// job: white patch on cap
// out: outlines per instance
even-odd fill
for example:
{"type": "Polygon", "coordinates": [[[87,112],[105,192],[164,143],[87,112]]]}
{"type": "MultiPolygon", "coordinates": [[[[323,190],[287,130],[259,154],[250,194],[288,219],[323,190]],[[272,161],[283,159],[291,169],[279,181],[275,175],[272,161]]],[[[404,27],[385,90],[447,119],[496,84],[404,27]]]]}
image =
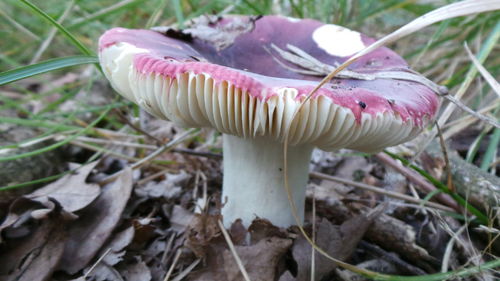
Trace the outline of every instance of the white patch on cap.
{"type": "Polygon", "coordinates": [[[342,57],[349,56],[365,48],[365,46],[362,41],[360,33],[343,27],[331,24],[327,24],[318,28],[314,31],[312,35],[312,39],[317,43],[318,47],[324,50],[329,54],[334,56],[338,56],[342,57]]]}
{"type": "Polygon", "coordinates": [[[301,21],[301,19],[292,17],[284,17],[287,19],[291,22],[293,22],[293,23],[301,21]]]}

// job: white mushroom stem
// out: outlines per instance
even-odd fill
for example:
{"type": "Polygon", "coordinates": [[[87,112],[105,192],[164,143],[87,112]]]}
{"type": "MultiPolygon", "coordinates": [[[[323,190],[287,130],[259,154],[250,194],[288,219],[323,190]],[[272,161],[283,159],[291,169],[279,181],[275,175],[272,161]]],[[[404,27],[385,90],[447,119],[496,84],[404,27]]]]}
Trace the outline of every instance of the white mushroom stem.
{"type": "MultiPolygon", "coordinates": [[[[256,217],[267,219],[275,225],[281,227],[288,227],[296,224],[284,186],[284,176],[283,167],[284,163],[283,144],[270,139],[262,137],[245,139],[225,134],[223,140],[224,168],[222,202],[225,203],[222,209],[223,220],[225,227],[229,228],[236,219],[241,219],[244,226],[248,227],[256,217]]],[[[291,193],[297,209],[297,214],[302,222],[304,217],[305,189],[308,180],[309,164],[313,147],[309,145],[289,146],[288,153],[288,180],[291,193]]]]}

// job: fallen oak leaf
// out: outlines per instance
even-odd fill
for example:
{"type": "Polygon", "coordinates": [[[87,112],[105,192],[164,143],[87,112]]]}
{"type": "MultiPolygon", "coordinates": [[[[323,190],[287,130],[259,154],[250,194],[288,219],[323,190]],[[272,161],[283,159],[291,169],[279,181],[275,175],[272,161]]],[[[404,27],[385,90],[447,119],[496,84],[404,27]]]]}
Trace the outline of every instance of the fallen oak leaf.
{"type": "Polygon", "coordinates": [[[122,261],[125,254],[125,248],[131,243],[134,238],[135,230],[133,226],[131,226],[120,232],[115,234],[111,241],[106,244],[106,246],[102,247],[101,251],[97,256],[104,256],[102,262],[108,265],[113,266],[117,264],[118,262],[122,261]]]}
{"type": "MultiPolygon", "coordinates": [[[[243,227],[240,222],[236,221],[231,229],[231,235],[235,235],[236,240],[240,245],[234,247],[242,263],[249,275],[250,280],[255,281],[276,281],[284,271],[289,268],[287,261],[290,249],[293,243],[293,239],[288,238],[288,233],[284,230],[272,225],[269,221],[261,219],[255,219],[246,231],[243,227]],[[245,245],[240,236],[250,234],[250,245],[245,245]]],[[[242,275],[232,252],[228,248],[227,243],[221,235],[220,230],[216,230],[212,228],[212,223],[218,216],[197,214],[194,221],[198,220],[196,232],[197,236],[188,236],[186,242],[188,247],[197,246],[195,253],[201,250],[204,255],[206,267],[190,275],[188,280],[193,281],[219,280],[222,281],[234,281],[245,280],[242,275]]],[[[192,228],[186,232],[193,234],[192,228]]]]}
{"type": "Polygon", "coordinates": [[[113,230],[117,225],[127,202],[131,194],[133,184],[132,177],[132,170],[127,167],[114,182],[104,187],[99,197],[95,200],[87,207],[79,213],[80,218],[71,225],[69,231],[69,238],[65,248],[63,257],[59,265],[59,269],[66,271],[70,274],[74,274],[85,267],[96,255],[102,246],[111,234],[113,230]]]}
{"type": "Polygon", "coordinates": [[[54,182],[36,190],[30,194],[26,195],[25,197],[32,200],[37,201],[43,204],[51,198],[59,202],[63,209],[68,212],[74,212],[83,209],[96,199],[100,192],[101,191],[99,185],[92,183],[86,183],[86,179],[90,173],[98,163],[97,161],[81,166],[72,173],[66,175],[54,182]]]}
{"type": "MultiPolygon", "coordinates": [[[[340,226],[333,224],[326,219],[322,218],[316,225],[316,244],[331,256],[343,261],[347,260],[352,254],[356,248],[358,243],[361,239],[375,218],[383,212],[383,205],[380,206],[367,213],[359,215],[343,222],[340,226]]],[[[296,278],[291,278],[291,276],[285,275],[279,280],[282,281],[294,280],[299,281],[308,281],[311,277],[311,264],[312,248],[308,241],[301,235],[295,241],[292,251],[293,256],[298,264],[298,274],[296,278]]],[[[322,255],[316,252],[315,255],[315,280],[322,280],[338,266],[322,255]]]]}
{"type": "Polygon", "coordinates": [[[118,270],[120,274],[124,280],[133,280],[148,281],[152,278],[150,270],[144,261],[142,261],[140,257],[136,257],[137,261],[131,264],[121,264],[118,268],[118,270]]]}
{"type": "Polygon", "coordinates": [[[3,237],[2,232],[7,229],[13,226],[17,228],[21,227],[24,221],[28,221],[31,217],[31,211],[41,208],[42,205],[37,202],[33,202],[32,200],[27,199],[23,197],[19,197],[19,198],[13,201],[9,208],[7,215],[0,226],[0,244],[4,242],[2,238],[3,237]]]}
{"type": "Polygon", "coordinates": [[[56,206],[51,214],[41,221],[39,225],[32,234],[18,240],[11,240],[9,244],[0,246],[0,280],[32,281],[45,280],[49,278],[56,267],[62,256],[67,235],[66,226],[66,221],[60,206],[56,206]]]}

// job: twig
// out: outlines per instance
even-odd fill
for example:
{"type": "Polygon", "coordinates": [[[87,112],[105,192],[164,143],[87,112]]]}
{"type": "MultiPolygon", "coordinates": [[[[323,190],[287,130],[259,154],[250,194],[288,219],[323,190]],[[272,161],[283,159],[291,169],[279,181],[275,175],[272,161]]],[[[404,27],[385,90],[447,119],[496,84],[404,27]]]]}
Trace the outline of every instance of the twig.
{"type": "Polygon", "coordinates": [[[140,161],[140,159],[122,154],[109,150],[103,147],[99,147],[92,145],[91,145],[77,141],[70,141],[71,144],[77,146],[93,151],[97,152],[101,152],[105,155],[111,155],[117,158],[123,159],[132,162],[136,162],[140,161]]]}
{"type": "Polygon", "coordinates": [[[210,152],[198,151],[190,149],[184,148],[176,148],[171,151],[173,152],[187,154],[197,156],[209,158],[220,159],[222,159],[222,154],[210,152]]]}
{"type": "Polygon", "coordinates": [[[197,259],[192,263],[176,276],[172,281],[179,281],[183,279],[185,277],[200,263],[201,259],[197,259]]]}
{"type": "Polygon", "coordinates": [[[412,265],[401,259],[394,254],[388,252],[376,245],[367,242],[363,240],[359,241],[359,245],[374,253],[377,257],[381,257],[382,259],[394,264],[399,267],[403,269],[408,273],[416,275],[425,275],[426,272],[419,268],[412,265]]]}
{"type": "Polygon", "coordinates": [[[164,176],[167,171],[168,171],[167,169],[163,169],[163,170],[157,172],[153,174],[143,178],[137,181],[137,185],[140,186],[159,177],[164,176]]]}
{"type": "MultiPolygon", "coordinates": [[[[169,150],[179,143],[183,141],[193,134],[198,129],[191,129],[186,131],[179,136],[167,143],[168,144],[163,145],[155,151],[146,157],[135,163],[131,165],[132,170],[139,168],[148,162],[152,160],[164,152],[169,150]]],[[[120,176],[123,170],[112,175],[107,177],[98,183],[101,185],[114,181],[118,176],[120,176]]]]}
{"type": "Polygon", "coordinates": [[[485,115],[476,112],[467,106],[455,97],[450,95],[441,95],[445,98],[456,105],[456,106],[479,119],[497,128],[500,128],[500,123],[497,122],[493,119],[485,115]]]}
{"type": "Polygon", "coordinates": [[[88,276],[95,268],[104,258],[111,250],[111,248],[108,248],[101,256],[84,275],[82,278],[84,279],[85,281],[88,276]]]}
{"type": "Polygon", "coordinates": [[[77,138],[77,140],[99,144],[115,145],[136,148],[141,148],[153,150],[158,149],[158,145],[152,145],[144,144],[129,142],[120,141],[103,139],[88,137],[82,136],[77,138]]]}
{"type": "MultiPolygon", "coordinates": [[[[377,153],[376,157],[383,162],[396,170],[406,177],[409,181],[419,186],[427,192],[433,192],[437,188],[430,183],[420,175],[404,166],[400,165],[400,164],[390,157],[383,153],[377,153]]],[[[463,212],[460,207],[450,196],[446,194],[441,193],[436,195],[436,198],[442,203],[454,209],[459,212],[463,212]]]]}
{"type": "Polygon", "coordinates": [[[172,249],[173,242],[176,237],[176,233],[174,231],[170,236],[170,237],[167,242],[164,249],[161,260],[160,259],[161,264],[165,264],[167,259],[168,253],[170,253],[171,247],[172,249]]]}
{"type": "MultiPolygon", "coordinates": [[[[157,145],[144,144],[128,142],[109,140],[82,136],[77,138],[77,140],[99,144],[104,144],[122,146],[136,148],[142,148],[151,150],[155,150],[160,147],[157,145]]],[[[218,159],[222,159],[222,154],[210,152],[201,151],[197,151],[192,149],[182,148],[174,148],[171,152],[186,154],[203,157],[210,158],[218,159]]]]}
{"type": "Polygon", "coordinates": [[[166,274],[165,279],[164,277],[163,281],[168,281],[175,267],[175,266],[179,259],[182,253],[182,250],[180,249],[178,249],[175,256],[173,261],[167,273],[166,274]]]}
{"type": "Polygon", "coordinates": [[[218,220],[218,224],[221,231],[236,262],[238,266],[240,271],[242,274],[245,281],[250,281],[249,275],[248,274],[242,262],[237,253],[233,243],[231,239],[224,226],[220,220],[218,220]]]}
{"type": "Polygon", "coordinates": [[[410,202],[438,209],[444,211],[455,211],[451,208],[434,202],[421,200],[407,195],[390,191],[377,187],[358,182],[351,181],[349,180],[334,176],[332,176],[317,172],[311,172],[309,176],[325,180],[333,181],[352,186],[373,192],[374,192],[392,197],[410,202]]]}
{"type": "Polygon", "coordinates": [[[441,272],[447,272],[448,270],[450,257],[456,240],[457,240],[459,235],[466,229],[468,225],[464,224],[456,233],[454,233],[447,244],[444,255],[443,256],[441,268],[441,272]]]}
{"type": "Polygon", "coordinates": [[[162,145],[163,143],[161,140],[155,137],[150,134],[134,124],[125,116],[117,109],[114,109],[114,111],[120,119],[121,120],[128,125],[133,129],[142,134],[150,138],[155,141],[158,145],[162,145]]]}

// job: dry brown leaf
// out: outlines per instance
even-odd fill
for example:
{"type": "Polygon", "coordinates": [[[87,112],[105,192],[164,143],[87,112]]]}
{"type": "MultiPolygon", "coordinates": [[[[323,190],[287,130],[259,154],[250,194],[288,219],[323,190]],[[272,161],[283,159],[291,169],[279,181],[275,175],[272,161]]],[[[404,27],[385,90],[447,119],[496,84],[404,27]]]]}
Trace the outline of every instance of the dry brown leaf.
{"type": "Polygon", "coordinates": [[[125,249],[132,241],[134,237],[135,232],[132,226],[116,234],[112,239],[102,250],[97,256],[103,256],[107,250],[110,249],[108,253],[104,257],[102,261],[108,265],[113,266],[122,260],[125,253],[125,249]]]}
{"type": "Polygon", "coordinates": [[[191,212],[179,205],[174,205],[172,212],[169,218],[171,227],[171,229],[179,233],[180,233],[184,232],[193,219],[194,215],[195,214],[191,212]]]}
{"type": "Polygon", "coordinates": [[[124,280],[133,281],[137,280],[140,281],[148,281],[152,279],[151,273],[147,265],[139,258],[139,260],[135,263],[131,264],[121,265],[118,270],[123,278],[124,280]]]}
{"type": "Polygon", "coordinates": [[[246,240],[248,233],[247,229],[243,226],[241,219],[237,219],[231,226],[229,233],[234,244],[235,245],[245,245],[246,240]]]}
{"type": "MultiPolygon", "coordinates": [[[[95,266],[92,270],[87,276],[87,278],[85,278],[81,277],[72,281],[84,281],[88,280],[99,281],[106,281],[110,280],[117,281],[125,281],[121,276],[120,274],[115,268],[104,263],[99,263],[99,264],[95,266]]],[[[90,267],[84,270],[86,273],[90,268],[90,267]]]]}
{"type": "MultiPolygon", "coordinates": [[[[231,235],[236,235],[236,240],[239,241],[240,246],[235,246],[236,251],[252,281],[270,281],[277,280],[284,271],[288,269],[287,258],[289,258],[289,251],[293,241],[289,238],[286,230],[275,227],[266,220],[256,219],[252,223],[248,230],[243,231],[236,223],[231,230],[231,235]],[[250,233],[250,245],[245,245],[240,236],[250,233]]],[[[189,280],[195,281],[210,280],[233,281],[244,280],[233,254],[228,248],[227,243],[221,236],[220,233],[213,233],[209,231],[210,235],[210,240],[205,240],[202,249],[205,256],[205,268],[191,275],[189,280]]],[[[196,245],[200,246],[201,242],[196,245]]]]}
{"type": "Polygon", "coordinates": [[[46,280],[53,272],[62,256],[67,233],[65,229],[65,222],[63,216],[59,213],[55,214],[53,213],[48,218],[43,220],[33,233],[30,235],[18,240],[11,240],[8,245],[1,245],[0,250],[0,280],[11,281],[9,280],[24,281],[29,281],[46,280]]]}
{"type": "Polygon", "coordinates": [[[185,233],[186,239],[186,246],[192,250],[197,257],[202,258],[207,257],[207,249],[213,244],[215,240],[221,238],[221,232],[217,222],[222,219],[220,215],[199,214],[195,214],[185,233]]]}
{"type": "MultiPolygon", "coordinates": [[[[260,240],[257,244],[250,246],[236,246],[236,250],[245,268],[249,274],[250,279],[254,281],[265,281],[278,280],[282,272],[279,269],[279,265],[292,244],[292,240],[275,237],[260,240]]],[[[235,261],[232,253],[228,249],[222,253],[222,267],[216,267],[215,280],[225,280],[232,281],[243,280],[241,273],[235,261]]]]}
{"type": "MultiPolygon", "coordinates": [[[[321,219],[316,226],[316,244],[331,256],[343,261],[347,260],[351,255],[375,217],[374,213],[369,215],[363,214],[347,220],[339,226],[335,225],[325,219],[321,219]]],[[[299,236],[295,241],[292,252],[294,257],[298,264],[298,274],[296,278],[292,278],[286,275],[280,280],[283,281],[293,280],[300,281],[306,281],[310,280],[311,272],[311,266],[312,250],[311,246],[303,236],[299,236]]],[[[336,264],[332,263],[329,259],[316,252],[315,255],[315,280],[320,280],[325,277],[336,268],[336,264]]],[[[377,214],[381,214],[379,209],[377,214]]]]}
{"type": "Polygon", "coordinates": [[[158,182],[151,181],[144,185],[138,187],[134,190],[135,194],[140,197],[153,198],[160,198],[169,199],[176,198],[180,196],[182,192],[182,188],[185,184],[191,177],[191,175],[182,170],[179,174],[174,174],[166,173],[165,175],[166,179],[158,182]]]}
{"type": "Polygon", "coordinates": [[[96,255],[98,251],[110,235],[118,223],[127,202],[131,194],[132,186],[132,170],[127,167],[115,182],[104,187],[99,197],[80,213],[80,218],[71,225],[69,233],[69,240],[66,246],[59,268],[71,274],[74,274],[86,266],[96,255]]]}
{"type": "MultiPolygon", "coordinates": [[[[36,203],[31,200],[21,197],[12,202],[9,208],[8,214],[0,225],[0,234],[6,229],[12,226],[18,229],[22,227],[24,221],[29,220],[31,212],[36,209],[40,208],[40,204],[36,203]]],[[[0,244],[3,242],[2,235],[0,235],[0,244]]],[[[20,232],[29,232],[29,230],[23,231],[20,232]]]]}
{"type": "Polygon", "coordinates": [[[97,184],[91,183],[86,183],[85,181],[89,174],[99,162],[95,161],[79,168],[73,173],[68,174],[56,181],[37,190],[30,194],[25,196],[26,198],[43,203],[47,202],[51,198],[59,202],[65,211],[70,212],[74,212],[82,209],[87,206],[96,199],[100,192],[100,188],[97,184]]]}

